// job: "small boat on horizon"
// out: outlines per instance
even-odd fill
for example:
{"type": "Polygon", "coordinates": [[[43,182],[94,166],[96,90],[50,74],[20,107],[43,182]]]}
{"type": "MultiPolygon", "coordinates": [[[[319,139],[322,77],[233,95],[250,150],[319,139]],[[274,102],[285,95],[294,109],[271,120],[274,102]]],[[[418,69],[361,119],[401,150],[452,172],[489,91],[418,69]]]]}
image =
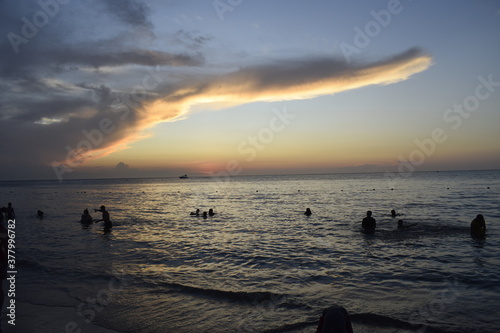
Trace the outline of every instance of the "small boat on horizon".
{"type": "Polygon", "coordinates": [[[178,178],[182,179],[185,179],[190,178],[186,175],[181,176],[178,178]]]}

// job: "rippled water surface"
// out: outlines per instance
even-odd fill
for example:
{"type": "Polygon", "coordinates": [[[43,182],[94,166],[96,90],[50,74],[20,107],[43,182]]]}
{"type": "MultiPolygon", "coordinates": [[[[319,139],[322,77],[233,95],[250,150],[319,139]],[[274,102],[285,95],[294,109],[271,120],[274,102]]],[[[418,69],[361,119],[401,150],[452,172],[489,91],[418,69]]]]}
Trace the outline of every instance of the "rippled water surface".
{"type": "Polygon", "coordinates": [[[20,290],[19,300],[49,306],[66,306],[102,327],[125,332],[314,332],[321,310],[335,303],[344,306],[352,317],[355,332],[497,332],[500,328],[500,232],[498,228],[500,213],[500,171],[417,173],[390,183],[383,174],[236,177],[221,183],[213,178],[88,180],[57,182],[1,182],[2,201],[12,201],[17,213],[18,262],[20,290]],[[84,228],[79,222],[82,210],[96,208],[103,204],[107,207],[114,225],[111,233],[105,233],[100,223],[84,228]],[[470,239],[469,222],[478,214],[484,214],[487,225],[487,237],[483,240],[470,239]],[[368,209],[378,222],[376,234],[364,234],[359,226],[368,209]],[[189,216],[198,208],[203,211],[213,208],[217,214],[207,218],[189,216]],[[396,229],[397,218],[415,226],[403,230],[396,229]],[[46,213],[42,222],[35,217],[38,208],[46,213]],[[390,216],[391,208],[402,214],[395,219],[390,216]],[[303,213],[308,206],[314,214],[307,218],[303,213]]]}

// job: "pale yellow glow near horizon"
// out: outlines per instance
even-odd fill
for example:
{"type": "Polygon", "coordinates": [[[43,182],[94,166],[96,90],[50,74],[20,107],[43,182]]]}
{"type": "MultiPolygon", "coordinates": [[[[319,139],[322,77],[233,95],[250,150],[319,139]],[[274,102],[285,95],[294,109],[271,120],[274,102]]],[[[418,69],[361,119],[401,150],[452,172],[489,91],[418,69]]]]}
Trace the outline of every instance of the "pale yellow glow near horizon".
{"type": "MultiPolygon", "coordinates": [[[[249,155],[239,154],[234,148],[223,150],[211,150],[206,146],[196,149],[194,145],[185,147],[190,151],[172,150],[162,152],[152,147],[150,151],[145,151],[142,155],[131,149],[96,161],[90,165],[113,167],[118,163],[124,161],[130,164],[130,167],[146,170],[151,169],[174,168],[207,175],[226,170],[228,163],[236,162],[242,173],[254,173],[260,170],[311,169],[334,170],[338,168],[357,166],[368,164],[391,167],[397,167],[401,157],[408,160],[413,152],[419,150],[416,145],[408,140],[409,143],[368,147],[360,143],[348,143],[331,146],[327,145],[311,149],[311,142],[304,142],[299,145],[292,143],[288,146],[283,144],[274,143],[264,150],[257,153],[255,158],[248,160],[249,155]]],[[[466,145],[458,139],[458,143],[453,142],[437,145],[435,153],[428,155],[415,155],[424,157],[423,164],[418,166],[425,170],[435,168],[440,169],[442,165],[450,164],[465,165],[489,155],[492,159],[500,153],[498,147],[487,147],[482,151],[477,151],[475,144],[466,145]]]]}
{"type": "Polygon", "coordinates": [[[368,163],[381,165],[394,164],[397,157],[396,152],[407,150],[407,144],[392,140],[392,144],[388,144],[386,137],[378,137],[375,141],[369,132],[365,138],[358,137],[344,133],[341,141],[337,138],[343,134],[336,133],[330,136],[324,136],[321,141],[316,138],[305,138],[301,136],[294,136],[294,131],[279,133],[275,139],[262,150],[258,150],[245,141],[229,140],[223,133],[218,137],[206,137],[202,136],[186,141],[163,143],[151,139],[151,143],[138,144],[138,146],[109,156],[103,159],[95,161],[96,165],[104,165],[111,167],[122,161],[134,161],[130,166],[136,168],[159,168],[170,167],[187,168],[195,172],[207,173],[223,170],[228,162],[234,161],[247,170],[265,168],[289,168],[294,167],[307,168],[334,168],[359,165],[368,163]],[[238,149],[241,144],[245,146],[245,150],[238,149]]]}

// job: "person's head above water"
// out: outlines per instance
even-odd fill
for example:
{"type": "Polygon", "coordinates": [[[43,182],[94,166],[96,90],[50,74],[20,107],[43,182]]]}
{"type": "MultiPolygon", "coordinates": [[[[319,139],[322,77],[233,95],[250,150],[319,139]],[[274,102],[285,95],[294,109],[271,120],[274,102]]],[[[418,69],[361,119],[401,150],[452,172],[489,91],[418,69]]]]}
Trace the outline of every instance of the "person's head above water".
{"type": "Polygon", "coordinates": [[[392,216],[396,216],[396,212],[393,208],[393,210],[391,210],[391,214],[392,216]]]}
{"type": "Polygon", "coordinates": [[[372,216],[372,211],[368,210],[370,211],[367,211],[367,216],[370,217],[372,216]]]}
{"type": "Polygon", "coordinates": [[[100,208],[100,210],[105,210],[105,206],[103,204],[100,208]]]}
{"type": "Polygon", "coordinates": [[[478,214],[473,220],[471,223],[471,234],[474,236],[478,236],[483,237],[485,236],[486,228],[486,223],[484,218],[482,214],[478,214]]]}

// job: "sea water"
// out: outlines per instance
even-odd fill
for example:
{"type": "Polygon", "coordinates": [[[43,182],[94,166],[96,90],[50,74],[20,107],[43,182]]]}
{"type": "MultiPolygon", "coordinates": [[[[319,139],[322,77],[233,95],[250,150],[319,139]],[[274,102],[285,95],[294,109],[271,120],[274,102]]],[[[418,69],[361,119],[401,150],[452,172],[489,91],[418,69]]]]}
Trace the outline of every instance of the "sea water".
{"type": "Polygon", "coordinates": [[[22,303],[65,310],[65,315],[53,324],[49,318],[31,330],[35,332],[65,332],[64,317],[69,312],[70,331],[92,332],[98,326],[121,332],[314,332],[322,310],[334,304],[343,305],[350,314],[355,332],[498,332],[500,328],[500,233],[500,171],[470,171],[466,172],[417,172],[392,179],[382,174],[299,175],[295,176],[243,176],[221,179],[209,177],[188,178],[41,181],[1,182],[0,200],[12,203],[16,211],[17,330],[3,322],[4,330],[16,333],[23,324],[26,328],[36,315],[24,313],[22,303]],[[102,217],[92,209],[105,205],[114,224],[111,232],[104,231],[101,222],[86,227],[79,222],[83,209],[89,209],[95,220],[102,217]],[[470,222],[478,214],[483,214],[487,224],[486,239],[472,239],[469,233],[470,222]],[[362,233],[361,220],[369,209],[378,223],[375,234],[362,233]],[[217,214],[211,217],[190,216],[197,209],[208,211],[211,207],[217,214]],[[401,230],[396,229],[399,218],[414,226],[401,230]],[[36,218],[37,209],[45,212],[42,220],[36,218]],[[390,214],[392,208],[402,215],[394,218],[390,214]],[[302,213],[309,207],[313,214],[308,217],[302,213]]]}

